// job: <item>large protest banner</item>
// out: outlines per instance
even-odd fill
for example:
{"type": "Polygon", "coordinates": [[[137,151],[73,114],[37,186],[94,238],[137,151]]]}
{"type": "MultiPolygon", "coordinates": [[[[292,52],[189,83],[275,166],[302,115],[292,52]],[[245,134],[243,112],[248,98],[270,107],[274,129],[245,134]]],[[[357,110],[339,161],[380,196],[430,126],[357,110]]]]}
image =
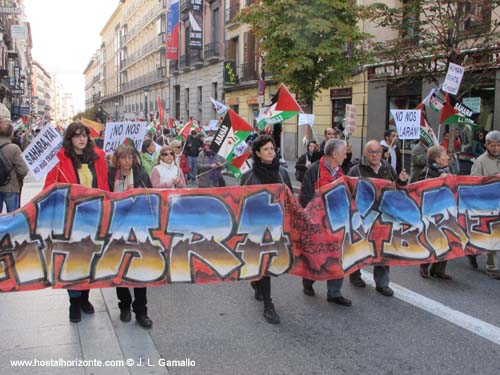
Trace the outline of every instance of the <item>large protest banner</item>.
{"type": "Polygon", "coordinates": [[[390,180],[341,178],[321,189],[319,195],[303,210],[285,185],[261,185],[204,189],[185,189],[171,190],[137,189],[120,193],[111,193],[76,185],[62,184],[52,185],[15,213],[0,215],[0,291],[17,291],[49,287],[78,289],[123,286],[150,286],[181,282],[202,283],[259,279],[264,275],[276,276],[287,273],[318,280],[341,277],[367,264],[388,265],[413,265],[458,257],[482,251],[500,250],[500,177],[449,176],[415,183],[399,190],[390,180]]]}
{"type": "Polygon", "coordinates": [[[45,177],[46,175],[59,161],[56,155],[62,146],[63,140],[59,133],[55,129],[50,126],[45,126],[26,148],[21,155],[24,161],[35,179],[39,180],[45,177]]]}
{"type": "Polygon", "coordinates": [[[121,144],[123,144],[127,139],[134,143],[134,147],[138,150],[141,150],[143,141],[147,131],[147,122],[111,122],[106,124],[104,141],[103,145],[103,149],[107,156],[108,155],[113,154],[117,147],[121,144]]]}

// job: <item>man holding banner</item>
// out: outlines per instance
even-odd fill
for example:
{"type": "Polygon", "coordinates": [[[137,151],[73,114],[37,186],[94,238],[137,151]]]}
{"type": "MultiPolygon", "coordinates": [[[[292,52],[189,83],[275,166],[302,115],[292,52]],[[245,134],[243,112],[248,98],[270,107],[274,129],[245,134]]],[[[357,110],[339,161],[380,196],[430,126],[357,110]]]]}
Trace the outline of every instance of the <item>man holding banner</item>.
{"type": "MultiPolygon", "coordinates": [[[[351,168],[348,175],[352,177],[371,178],[376,178],[394,181],[400,185],[406,185],[408,181],[408,174],[404,168],[398,176],[393,168],[387,162],[382,160],[383,148],[377,140],[371,140],[365,145],[363,158],[360,163],[351,168]]],[[[383,295],[389,297],[393,296],[393,291],[389,286],[389,266],[374,266],[374,278],[376,286],[376,290],[383,295]]],[[[353,285],[359,287],[366,287],[365,281],[361,278],[361,273],[359,270],[350,274],[350,280],[353,285]]]]}

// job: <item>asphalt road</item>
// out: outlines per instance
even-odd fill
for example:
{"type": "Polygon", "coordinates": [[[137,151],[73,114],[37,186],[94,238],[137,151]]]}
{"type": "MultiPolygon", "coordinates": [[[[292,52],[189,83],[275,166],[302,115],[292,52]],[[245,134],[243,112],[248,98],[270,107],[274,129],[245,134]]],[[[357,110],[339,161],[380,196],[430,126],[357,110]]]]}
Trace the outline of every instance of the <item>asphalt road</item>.
{"type": "MultiPolygon", "coordinates": [[[[171,374],[379,374],[389,375],[412,374],[500,374],[500,282],[487,277],[484,272],[485,256],[479,258],[479,270],[473,270],[464,258],[449,262],[448,270],[454,279],[450,281],[421,279],[417,267],[395,267],[391,269],[391,282],[401,287],[391,299],[377,293],[371,285],[361,289],[353,287],[346,279],[343,290],[344,295],[353,301],[353,307],[344,307],[328,303],[326,299],[326,282],[315,283],[316,297],[303,295],[299,278],[287,275],[272,279],[272,294],[276,309],[281,318],[281,324],[276,326],[266,323],[262,316],[263,304],[254,299],[250,286],[245,282],[209,285],[186,285],[182,284],[153,288],[148,293],[150,315],[156,323],[150,334],[160,354],[166,358],[195,360],[196,367],[168,369],[171,374]],[[407,292],[414,297],[413,305],[407,302],[407,292]]],[[[237,183],[227,178],[229,186],[237,183]]]]}

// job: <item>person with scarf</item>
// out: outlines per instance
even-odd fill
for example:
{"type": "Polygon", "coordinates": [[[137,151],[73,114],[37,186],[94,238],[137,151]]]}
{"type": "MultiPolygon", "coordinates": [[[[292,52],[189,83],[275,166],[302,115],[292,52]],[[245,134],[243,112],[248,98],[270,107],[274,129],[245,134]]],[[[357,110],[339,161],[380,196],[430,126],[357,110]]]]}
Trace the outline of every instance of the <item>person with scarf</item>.
{"type": "MultiPolygon", "coordinates": [[[[93,141],[90,136],[90,130],[83,124],[79,122],[73,122],[67,128],[63,138],[63,146],[57,154],[59,161],[57,165],[48,173],[44,185],[44,189],[54,183],[62,183],[79,184],[91,188],[97,188],[102,190],[109,191],[107,177],[108,171],[104,152],[95,146],[93,141]]],[[[81,312],[88,314],[94,314],[94,308],[89,299],[89,290],[75,290],[69,289],[68,292],[70,300],[69,315],[69,320],[76,323],[81,321],[81,312]]]]}
{"type": "MultiPolygon", "coordinates": [[[[112,167],[109,168],[108,179],[108,183],[112,192],[121,192],[137,188],[152,188],[152,184],[148,175],[140,163],[138,155],[133,146],[127,144],[123,144],[117,147],[111,159],[111,163],[112,167]]],[[[125,287],[117,287],[116,290],[119,301],[120,315],[120,320],[128,323],[131,319],[131,305],[136,315],[136,320],[143,328],[151,328],[153,324],[152,320],[147,316],[147,300],[145,287],[134,288],[134,299],[133,304],[130,290],[125,287]]]]}
{"type": "MultiPolygon", "coordinates": [[[[419,175],[417,181],[421,181],[433,178],[444,177],[452,172],[449,167],[450,158],[446,148],[439,145],[434,145],[427,150],[427,164],[419,175]]],[[[445,273],[447,261],[439,261],[431,264],[427,263],[420,265],[420,275],[424,278],[429,278],[429,266],[430,268],[430,276],[446,280],[451,280],[451,276],[445,273]]]]}
{"type": "MultiPolygon", "coordinates": [[[[255,139],[252,145],[252,155],[254,162],[252,169],[244,174],[241,179],[241,185],[282,184],[286,184],[291,191],[293,191],[290,179],[287,170],[280,166],[279,159],[276,154],[276,150],[274,141],[272,137],[265,135],[261,135],[255,139]]],[[[257,281],[250,283],[255,292],[255,298],[260,301],[264,301],[264,311],[263,315],[266,321],[271,324],[279,324],[280,320],[279,316],[276,312],[271,297],[271,280],[269,276],[264,276],[257,281]]]]}
{"type": "Polygon", "coordinates": [[[151,183],[154,188],[186,188],[186,182],[184,174],[176,162],[174,149],[170,146],[163,146],[160,151],[160,156],[157,165],[154,166],[151,175],[151,183]]]}
{"type": "MultiPolygon", "coordinates": [[[[342,165],[347,155],[347,148],[346,144],[343,140],[334,138],[328,140],[325,145],[324,152],[324,156],[319,160],[313,163],[311,167],[305,173],[299,196],[299,202],[304,209],[313,198],[315,193],[321,187],[334,181],[343,175],[342,165]]],[[[327,301],[344,306],[351,306],[352,302],[348,299],[342,296],[341,290],[343,283],[343,277],[341,278],[327,280],[327,301]]],[[[303,278],[303,293],[309,296],[314,296],[315,292],[313,288],[314,281],[309,279],[303,278]]]]}
{"type": "Polygon", "coordinates": [[[140,156],[142,165],[148,175],[151,176],[153,166],[157,164],[158,159],[159,155],[156,151],[156,146],[151,138],[146,137],[143,142],[142,149],[140,156]]]}
{"type": "Polygon", "coordinates": [[[221,187],[226,185],[222,172],[223,166],[225,163],[225,159],[213,152],[209,147],[213,140],[213,137],[206,137],[204,140],[204,146],[198,157],[197,163],[198,171],[198,187],[202,188],[213,187],[221,187]]]}

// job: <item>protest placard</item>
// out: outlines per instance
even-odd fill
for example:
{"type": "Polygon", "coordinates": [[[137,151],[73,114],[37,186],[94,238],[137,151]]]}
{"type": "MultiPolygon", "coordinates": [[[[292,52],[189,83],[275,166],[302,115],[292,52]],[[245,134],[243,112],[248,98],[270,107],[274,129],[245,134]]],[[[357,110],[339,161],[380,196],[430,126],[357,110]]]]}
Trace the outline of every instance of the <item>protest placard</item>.
{"type": "Polygon", "coordinates": [[[462,66],[454,64],[455,63],[450,63],[448,69],[446,77],[442,87],[442,91],[447,92],[453,95],[457,95],[464,73],[464,69],[462,66]]]}
{"type": "Polygon", "coordinates": [[[395,120],[398,134],[398,138],[402,140],[409,139],[420,139],[420,132],[421,110],[391,110],[391,114],[392,114],[395,120]]]}
{"type": "Polygon", "coordinates": [[[108,155],[113,154],[116,149],[119,145],[124,143],[125,139],[130,139],[133,141],[135,148],[139,151],[141,151],[142,145],[147,129],[147,122],[111,122],[106,124],[104,144],[103,149],[107,156],[108,155]]]}
{"type": "Polygon", "coordinates": [[[56,155],[62,146],[63,140],[59,133],[55,129],[50,126],[46,126],[41,129],[39,134],[33,139],[23,152],[21,156],[36,180],[39,180],[45,176],[59,161],[56,155]]]}
{"type": "Polygon", "coordinates": [[[315,116],[316,115],[312,114],[299,113],[298,124],[299,126],[308,125],[313,126],[314,124],[315,116]]]}
{"type": "Polygon", "coordinates": [[[357,110],[355,105],[347,104],[346,107],[346,118],[345,116],[346,123],[346,127],[345,125],[348,134],[352,134],[355,133],[357,125],[356,117],[357,115],[357,110]]]}

